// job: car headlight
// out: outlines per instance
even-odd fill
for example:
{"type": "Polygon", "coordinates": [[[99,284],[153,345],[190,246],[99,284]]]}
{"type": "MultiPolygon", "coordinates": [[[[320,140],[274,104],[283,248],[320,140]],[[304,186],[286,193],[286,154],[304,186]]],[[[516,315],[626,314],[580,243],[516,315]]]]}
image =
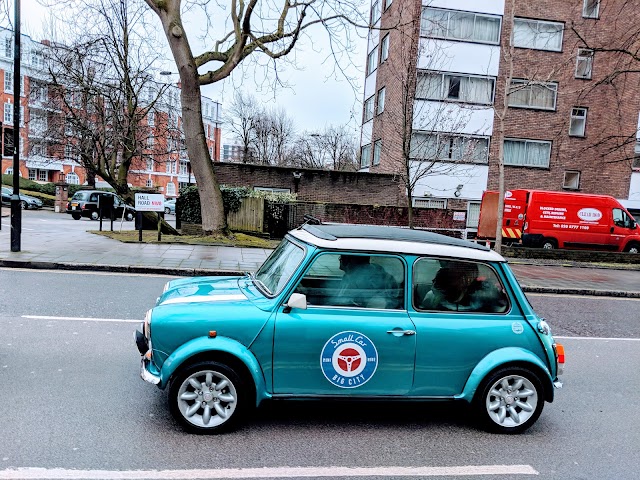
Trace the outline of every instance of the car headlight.
{"type": "Polygon", "coordinates": [[[143,333],[148,340],[150,340],[151,336],[151,327],[152,309],[151,309],[146,312],[143,324],[143,333]]]}

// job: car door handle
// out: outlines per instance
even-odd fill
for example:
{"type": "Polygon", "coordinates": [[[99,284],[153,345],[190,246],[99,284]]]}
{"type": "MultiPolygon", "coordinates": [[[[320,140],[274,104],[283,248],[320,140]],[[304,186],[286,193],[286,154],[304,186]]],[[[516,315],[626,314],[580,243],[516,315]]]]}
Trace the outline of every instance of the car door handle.
{"type": "Polygon", "coordinates": [[[399,336],[402,335],[407,335],[409,336],[417,334],[415,330],[403,330],[397,329],[399,330],[390,330],[386,332],[389,334],[391,334],[399,336]]]}

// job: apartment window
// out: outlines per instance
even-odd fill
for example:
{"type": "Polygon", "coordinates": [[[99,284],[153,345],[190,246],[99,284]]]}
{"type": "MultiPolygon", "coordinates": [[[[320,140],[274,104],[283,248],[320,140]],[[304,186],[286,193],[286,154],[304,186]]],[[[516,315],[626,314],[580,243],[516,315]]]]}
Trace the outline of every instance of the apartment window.
{"type": "Polygon", "coordinates": [[[501,21],[499,16],[472,13],[468,12],[454,11],[426,7],[422,9],[421,24],[421,36],[494,44],[499,44],[501,21]]]}
{"type": "Polygon", "coordinates": [[[31,148],[31,152],[33,156],[46,156],[46,147],[44,144],[38,143],[37,144],[33,144],[31,148]]]}
{"type": "Polygon", "coordinates": [[[377,67],[378,53],[378,47],[376,47],[369,53],[367,63],[367,75],[369,75],[374,71],[375,71],[377,67]]]}
{"type": "Polygon", "coordinates": [[[46,170],[38,170],[38,180],[42,182],[44,182],[48,181],[48,171],[46,170]]]}
{"type": "Polygon", "coordinates": [[[153,171],[154,167],[154,164],[153,159],[146,159],[146,170],[149,171],[153,171]]]}
{"type": "Polygon", "coordinates": [[[578,190],[580,182],[580,171],[565,171],[564,173],[563,188],[565,189],[578,190]]]}
{"type": "Polygon", "coordinates": [[[368,98],[365,102],[364,107],[364,114],[363,123],[365,123],[369,121],[373,118],[374,114],[374,103],[375,99],[373,95],[372,96],[368,98]]]}
{"type": "Polygon", "coordinates": [[[146,187],[149,188],[153,187],[153,183],[151,179],[149,177],[146,181],[146,187]]]}
{"type": "Polygon", "coordinates": [[[151,110],[150,110],[147,115],[147,122],[149,126],[154,126],[155,122],[155,112],[151,110]]]}
{"type": "Polygon", "coordinates": [[[380,2],[385,0],[376,0],[373,4],[371,10],[371,25],[375,25],[378,20],[380,19],[381,15],[381,7],[380,2]]]}
{"type": "Polygon", "coordinates": [[[176,194],[176,188],[174,183],[173,182],[169,182],[166,187],[166,195],[169,196],[175,196],[176,194]]]}
{"type": "Polygon", "coordinates": [[[8,58],[12,58],[13,56],[13,46],[14,40],[12,35],[6,35],[4,41],[4,56],[8,58]]]}
{"type": "Polygon", "coordinates": [[[384,8],[385,12],[391,5],[393,0],[384,0],[385,7],[384,8]]]}
{"type": "Polygon", "coordinates": [[[31,52],[31,65],[37,68],[42,69],[45,67],[45,63],[44,56],[43,52],[35,49],[34,48],[31,52]]]}
{"type": "Polygon", "coordinates": [[[4,89],[5,93],[9,93],[12,94],[14,89],[13,82],[13,72],[4,70],[4,89]]]}
{"type": "Polygon", "coordinates": [[[166,173],[176,173],[176,162],[174,161],[167,161],[166,164],[166,173]]]}
{"type": "Polygon", "coordinates": [[[580,48],[578,52],[576,61],[575,78],[586,79],[591,79],[592,77],[593,60],[594,54],[593,50],[580,48]]]}
{"type": "Polygon", "coordinates": [[[148,148],[153,148],[154,144],[154,137],[151,135],[147,137],[147,141],[146,143],[148,148]]]}
{"type": "Polygon", "coordinates": [[[380,48],[381,50],[381,54],[380,63],[382,63],[388,59],[389,49],[389,39],[390,37],[388,33],[382,40],[380,48]]]}
{"type": "Polygon", "coordinates": [[[419,132],[412,135],[410,149],[410,157],[416,160],[462,162],[468,162],[482,164],[488,164],[489,139],[484,137],[464,136],[439,133],[423,133],[419,132]]]}
{"type": "Polygon", "coordinates": [[[374,142],[372,165],[373,164],[374,166],[380,164],[381,153],[382,147],[382,140],[380,139],[374,142]]]}
{"type": "Polygon", "coordinates": [[[182,175],[187,175],[188,173],[188,162],[185,160],[181,160],[180,162],[179,169],[179,173],[182,175]]]}
{"type": "Polygon", "coordinates": [[[550,163],[551,141],[524,140],[510,139],[504,141],[504,164],[512,166],[528,166],[533,167],[548,168],[550,163]]]}
{"type": "Polygon", "coordinates": [[[35,169],[29,169],[28,172],[28,179],[34,181],[36,180],[38,171],[35,169]]]}
{"type": "Polygon", "coordinates": [[[378,92],[377,97],[377,105],[376,114],[378,115],[382,113],[384,111],[385,103],[386,87],[382,87],[378,92]]]}
{"type": "Polygon", "coordinates": [[[363,146],[361,149],[361,154],[360,163],[362,168],[364,168],[369,167],[370,163],[370,161],[371,145],[370,144],[363,146]]]}
{"type": "Polygon", "coordinates": [[[508,103],[510,107],[533,108],[549,110],[556,110],[556,104],[558,84],[553,82],[549,83],[534,82],[526,80],[513,79],[511,83],[510,91],[508,97],[508,103]]]}
{"type": "Polygon", "coordinates": [[[13,123],[13,104],[9,103],[5,103],[4,106],[4,117],[3,115],[5,125],[12,125],[13,123]]]}
{"type": "Polygon", "coordinates": [[[600,0],[584,0],[583,8],[583,12],[582,14],[584,18],[590,18],[595,19],[599,18],[599,14],[600,0]]]}
{"type": "Polygon", "coordinates": [[[564,26],[562,23],[524,19],[514,18],[513,40],[516,47],[551,51],[561,51],[564,26]]]}
{"type": "Polygon", "coordinates": [[[452,100],[460,102],[478,104],[491,105],[493,102],[495,79],[486,77],[467,76],[444,73],[440,73],[420,71],[418,75],[416,91],[416,98],[420,99],[437,100],[452,100]]]}
{"type": "Polygon", "coordinates": [[[67,184],[79,185],[80,183],[79,177],[76,173],[72,172],[71,172],[67,174],[66,173],[65,179],[67,184]]]}
{"type": "Polygon", "coordinates": [[[572,136],[584,137],[585,135],[587,112],[586,108],[573,107],[571,111],[569,135],[572,136]]]}
{"type": "Polygon", "coordinates": [[[65,144],[64,149],[64,153],[65,159],[71,160],[74,156],[73,149],[73,145],[69,144],[65,144]]]}

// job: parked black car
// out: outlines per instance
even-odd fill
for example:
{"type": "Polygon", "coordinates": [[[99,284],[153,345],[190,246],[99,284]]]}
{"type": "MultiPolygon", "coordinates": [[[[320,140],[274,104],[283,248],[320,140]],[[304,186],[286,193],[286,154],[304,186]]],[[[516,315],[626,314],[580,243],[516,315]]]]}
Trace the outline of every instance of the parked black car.
{"type": "MultiPolygon", "coordinates": [[[[96,221],[100,218],[99,205],[99,197],[104,196],[113,198],[114,209],[116,218],[121,218],[124,210],[124,217],[128,222],[134,219],[136,212],[134,208],[128,205],[118,196],[115,193],[95,190],[81,190],[76,192],[67,204],[66,213],[71,214],[75,220],[79,220],[83,217],[89,218],[96,221]]],[[[105,211],[103,218],[109,215],[105,211]]]]}
{"type": "MultiPolygon", "coordinates": [[[[38,209],[42,208],[43,204],[42,200],[28,195],[21,194],[19,195],[20,201],[20,205],[22,209],[38,209]]],[[[1,196],[1,201],[3,205],[9,206],[11,203],[11,198],[13,190],[7,187],[2,187],[1,196]]]]}

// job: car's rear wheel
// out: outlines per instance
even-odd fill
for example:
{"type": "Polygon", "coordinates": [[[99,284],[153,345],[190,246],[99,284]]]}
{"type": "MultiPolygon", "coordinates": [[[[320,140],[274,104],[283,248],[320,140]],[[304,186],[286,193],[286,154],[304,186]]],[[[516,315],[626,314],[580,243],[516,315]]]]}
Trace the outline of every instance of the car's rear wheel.
{"type": "Polygon", "coordinates": [[[20,203],[20,207],[23,211],[24,210],[28,209],[28,206],[26,202],[25,201],[21,201],[20,203]]]}
{"type": "Polygon", "coordinates": [[[171,412],[176,419],[186,430],[196,433],[220,433],[235,428],[245,412],[249,407],[248,391],[242,379],[231,367],[215,362],[200,362],[187,367],[178,373],[171,383],[169,391],[169,399],[171,412]]]}
{"type": "Polygon", "coordinates": [[[96,211],[95,211],[91,213],[91,219],[94,220],[99,220],[99,213],[96,211]]]}
{"type": "Polygon", "coordinates": [[[128,221],[132,221],[134,218],[134,214],[131,212],[126,212],[125,215],[125,219],[128,221]]]}
{"type": "Polygon", "coordinates": [[[474,402],[476,411],[483,427],[492,432],[497,433],[515,434],[523,432],[536,422],[544,407],[544,393],[541,381],[535,373],[525,368],[517,367],[507,367],[495,371],[485,379],[479,389],[474,402]]]}
{"type": "Polygon", "coordinates": [[[551,250],[559,248],[558,247],[558,245],[555,239],[549,238],[544,238],[542,244],[542,248],[545,249],[551,250]]]}
{"type": "Polygon", "coordinates": [[[170,214],[171,211],[170,208],[166,207],[164,210],[165,215],[166,214],[170,214]]]}
{"type": "Polygon", "coordinates": [[[81,214],[79,213],[72,213],[72,218],[75,220],[80,220],[81,218],[81,214]]]}

